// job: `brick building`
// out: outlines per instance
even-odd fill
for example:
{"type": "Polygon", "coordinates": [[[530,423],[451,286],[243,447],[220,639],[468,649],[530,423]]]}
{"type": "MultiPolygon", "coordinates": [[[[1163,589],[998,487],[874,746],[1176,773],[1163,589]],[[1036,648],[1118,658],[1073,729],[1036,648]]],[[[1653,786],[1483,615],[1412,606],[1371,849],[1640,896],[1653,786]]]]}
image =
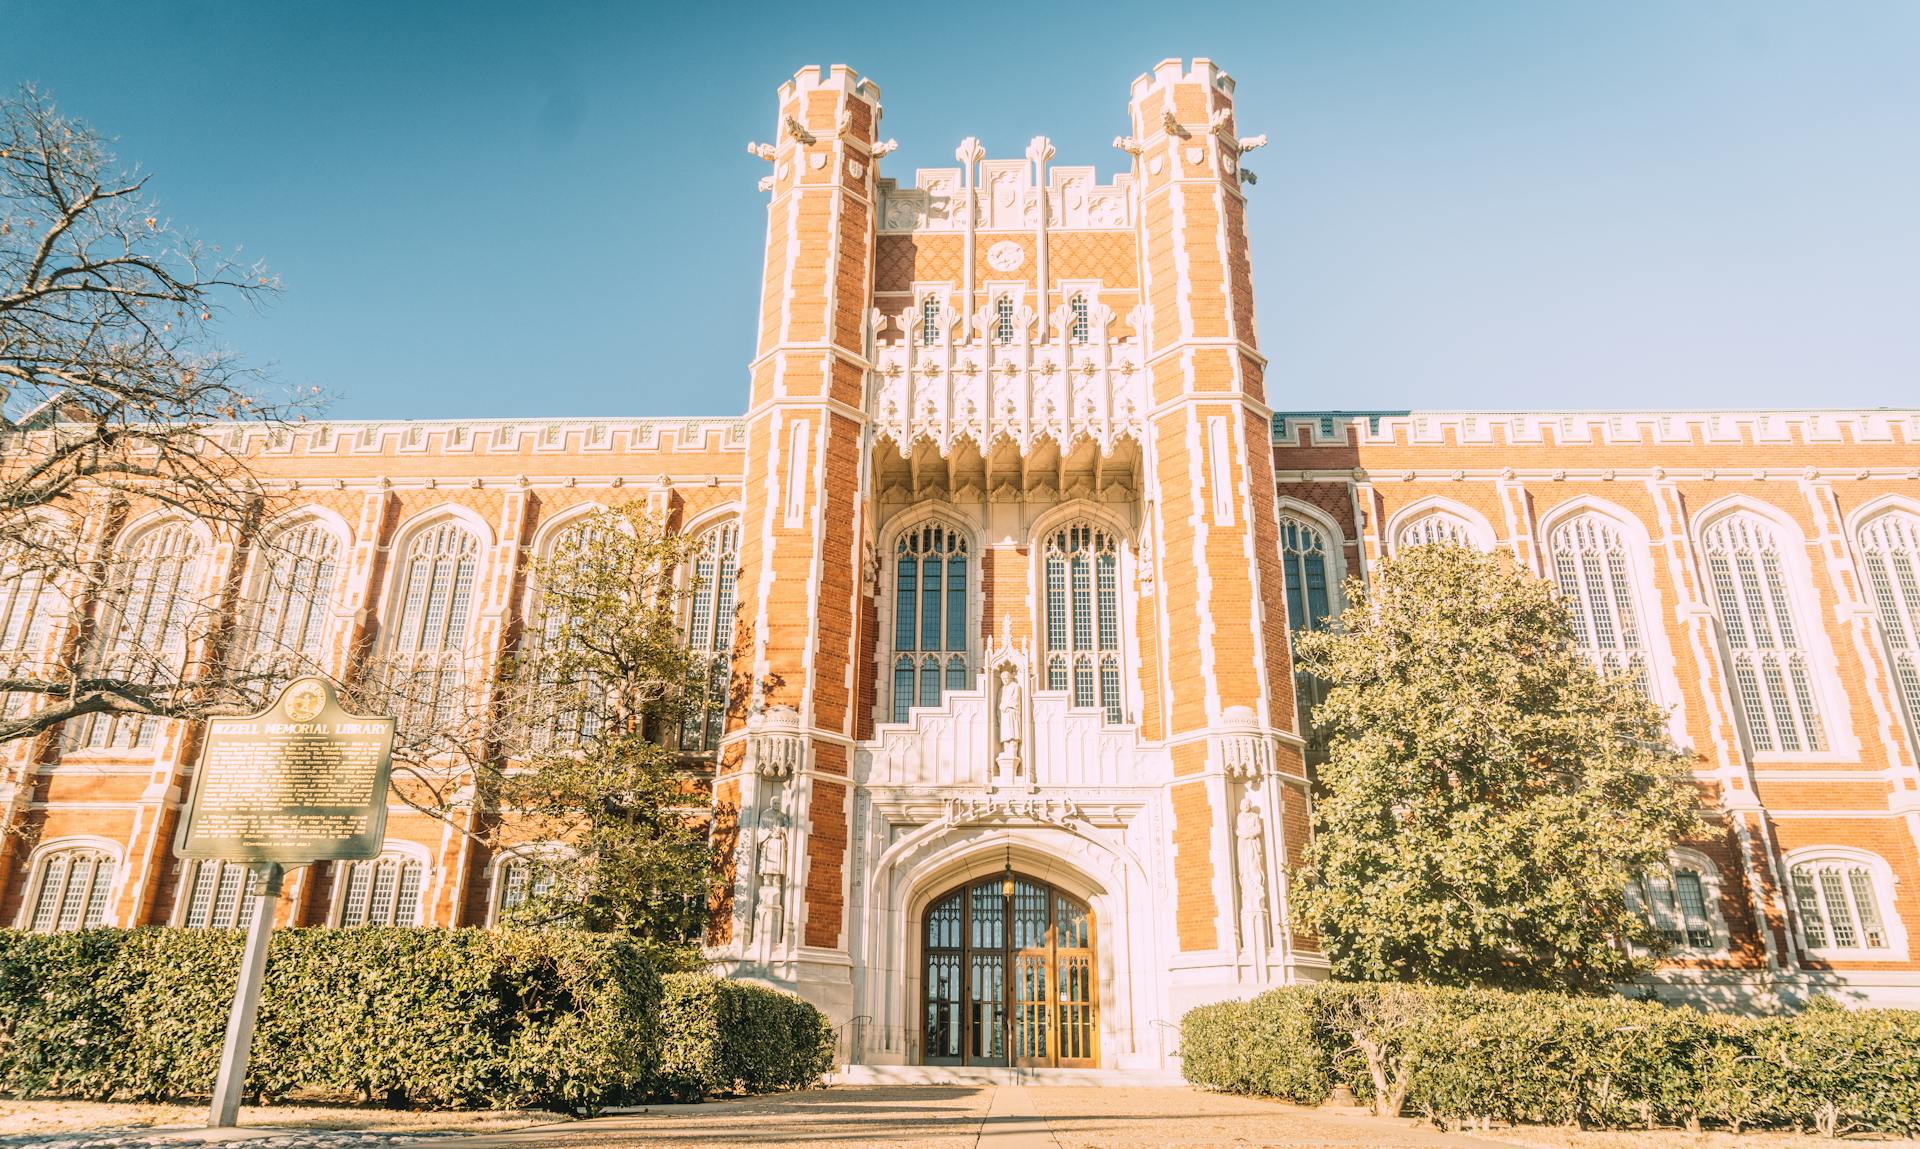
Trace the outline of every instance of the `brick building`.
{"type": "MultiPolygon", "coordinates": [[[[159,513],[99,525],[130,580],[110,605],[156,650],[192,640],[167,595],[229,601],[247,626],[346,678],[372,656],[483,684],[538,605],[523,568],[587,508],[639,499],[702,542],[688,640],[732,658],[741,705],[685,737],[713,761],[714,830],[735,861],[712,952],[735,972],[799,989],[842,1022],[842,1055],[855,1062],[1161,1067],[1186,1007],[1326,973],[1325,959],[1287,927],[1287,872],[1308,834],[1308,762],[1287,638],[1340,609],[1340,584],[1399,548],[1441,538],[1506,553],[1561,585],[1593,657],[1644,679],[1712,798],[1713,837],[1676,852],[1671,872],[1629,891],[1680,943],[1656,981],[1667,996],[1763,1005],[1823,990],[1876,1002],[1920,1004],[1904,923],[1920,921],[1920,411],[1562,413],[1290,412],[1286,384],[1269,385],[1255,327],[1240,156],[1263,141],[1236,134],[1233,80],[1209,62],[1171,60],[1136,80],[1128,103],[1130,171],[1105,184],[1036,138],[1022,157],[991,159],[969,138],[950,167],[885,179],[878,87],[847,69],[805,70],[780,88],[764,188],[769,197],[760,320],[742,419],[324,423],[281,437],[235,429],[295,510],[276,525],[305,557],[296,600],[262,608],[257,554],[159,513]]],[[[6,750],[5,816],[27,832],[0,862],[0,915],[29,928],[146,923],[229,925],[240,916],[238,873],[170,856],[194,740],[177,722],[108,723],[6,750]]],[[[386,858],[295,875],[284,912],[292,923],[486,925],[525,874],[442,825],[395,808],[386,858]]],[[[59,651],[72,626],[19,585],[0,593],[0,661],[59,651]]]]}

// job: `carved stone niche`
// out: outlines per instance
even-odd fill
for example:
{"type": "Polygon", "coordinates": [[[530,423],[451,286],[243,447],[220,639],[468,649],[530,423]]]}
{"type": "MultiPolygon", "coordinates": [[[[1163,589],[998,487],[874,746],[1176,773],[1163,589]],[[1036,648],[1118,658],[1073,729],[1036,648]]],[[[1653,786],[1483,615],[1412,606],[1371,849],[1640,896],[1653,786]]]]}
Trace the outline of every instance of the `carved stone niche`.
{"type": "Polygon", "coordinates": [[[1272,740],[1261,727],[1253,709],[1245,706],[1232,706],[1225,709],[1212,737],[1217,760],[1230,779],[1247,783],[1255,783],[1272,773],[1274,768],[1274,752],[1272,740]]]}
{"type": "Polygon", "coordinates": [[[807,744],[798,712],[790,706],[778,705],[748,719],[746,767],[762,776],[777,779],[789,778],[803,769],[807,744]]]}

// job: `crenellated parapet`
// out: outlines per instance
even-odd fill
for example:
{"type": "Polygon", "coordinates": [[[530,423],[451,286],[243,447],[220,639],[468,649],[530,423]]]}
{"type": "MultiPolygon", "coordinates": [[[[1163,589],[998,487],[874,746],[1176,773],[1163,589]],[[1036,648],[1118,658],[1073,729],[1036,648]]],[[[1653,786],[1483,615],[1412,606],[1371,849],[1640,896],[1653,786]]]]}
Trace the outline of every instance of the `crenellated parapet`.
{"type": "MultiPolygon", "coordinates": [[[[879,179],[877,222],[882,233],[958,232],[966,230],[965,206],[970,197],[978,210],[976,228],[981,231],[1031,230],[1040,226],[1040,188],[1035,185],[1033,162],[1025,158],[979,160],[977,181],[969,188],[963,168],[917,168],[912,187],[901,187],[892,179],[879,179]]],[[[1046,172],[1047,222],[1050,227],[1068,230],[1129,230],[1135,225],[1135,201],[1132,175],[1120,174],[1109,184],[1100,183],[1094,166],[1053,166],[1046,172]]]]}

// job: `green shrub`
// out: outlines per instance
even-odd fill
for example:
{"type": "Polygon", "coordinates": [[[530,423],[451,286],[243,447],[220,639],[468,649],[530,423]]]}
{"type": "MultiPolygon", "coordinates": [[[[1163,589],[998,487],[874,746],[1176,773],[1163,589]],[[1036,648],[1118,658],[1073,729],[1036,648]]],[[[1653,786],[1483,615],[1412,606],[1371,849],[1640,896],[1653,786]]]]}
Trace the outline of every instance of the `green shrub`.
{"type": "Polygon", "coordinates": [[[680,1100],[694,1100],[713,1094],[766,1092],[806,1088],[817,1085],[832,1065],[835,1034],[823,1013],[797,996],[770,988],[697,973],[676,973],[665,976],[660,1019],[662,1035],[660,1086],[662,1094],[680,1100]]]}
{"type": "Polygon", "coordinates": [[[1576,1124],[1609,1128],[1712,1125],[1737,1130],[1752,1126],[1806,1128],[1833,1135],[1856,1131],[1909,1134],[1920,1131],[1920,1012],[1842,1009],[1831,1005],[1788,1018],[1738,1018],[1620,998],[1379,984],[1289,986],[1248,1000],[1200,1007],[1183,1018],[1183,1062],[1189,1081],[1210,1088],[1317,1104],[1339,1082],[1384,1113],[1417,1112],[1443,1126],[1500,1123],[1576,1124]]]}
{"type": "MultiPolygon", "coordinates": [[[[658,1064],[660,979],[645,948],[616,938],[579,933],[361,928],[277,931],[272,942],[247,1078],[247,1093],[269,1103],[297,1090],[389,1103],[453,1108],[527,1106],[588,1110],[650,1093],[658,1064]]],[[[0,930],[0,1090],[11,1095],[146,1100],[211,1093],[244,941],[238,930],[99,929],[51,936],[0,930]]]]}

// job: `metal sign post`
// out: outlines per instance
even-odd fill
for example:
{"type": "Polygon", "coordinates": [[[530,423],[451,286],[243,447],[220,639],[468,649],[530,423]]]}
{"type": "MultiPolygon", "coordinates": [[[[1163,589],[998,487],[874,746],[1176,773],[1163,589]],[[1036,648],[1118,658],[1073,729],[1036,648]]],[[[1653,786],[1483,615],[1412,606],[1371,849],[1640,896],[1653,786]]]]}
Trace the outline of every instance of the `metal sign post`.
{"type": "Polygon", "coordinates": [[[183,859],[227,859],[250,864],[254,907],[212,1103],[211,1124],[222,1129],[236,1126],[276,908],[286,868],[321,861],[377,858],[383,839],[395,719],[354,715],[341,708],[329,681],[311,676],[292,680],[266,710],[250,717],[209,719],[201,759],[175,843],[175,853],[183,859]]]}
{"type": "Polygon", "coordinates": [[[257,1016],[258,1002],[264,978],[265,964],[285,868],[278,863],[265,863],[253,867],[251,893],[255,902],[235,997],[229,1019],[212,1102],[211,1125],[224,1128],[236,1126],[244,1089],[246,1068],[257,1016]]]}

